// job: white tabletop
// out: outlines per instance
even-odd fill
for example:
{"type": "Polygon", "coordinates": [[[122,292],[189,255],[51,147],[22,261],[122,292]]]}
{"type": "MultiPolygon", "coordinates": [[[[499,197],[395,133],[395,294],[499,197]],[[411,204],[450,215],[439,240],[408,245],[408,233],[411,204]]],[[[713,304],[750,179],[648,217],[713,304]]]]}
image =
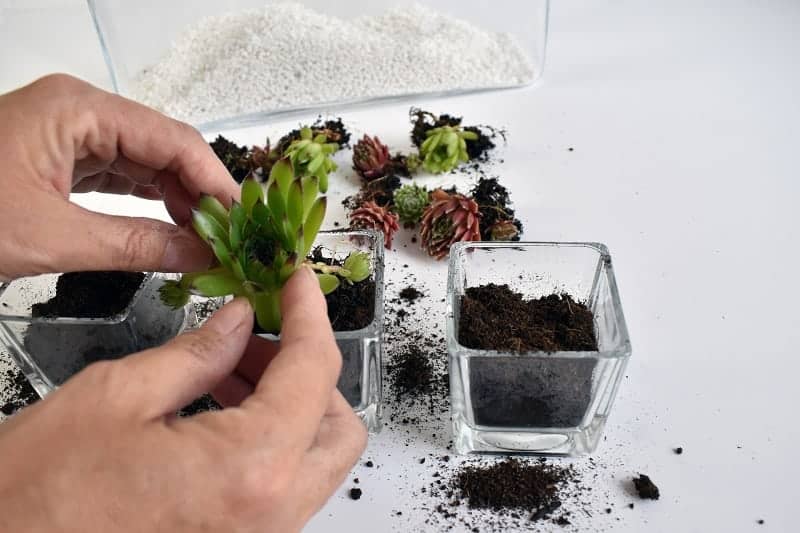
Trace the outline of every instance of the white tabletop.
{"type": "MultiPolygon", "coordinates": [[[[623,2],[607,0],[590,3],[560,0],[551,7],[551,35],[545,79],[535,88],[419,102],[422,107],[466,116],[469,121],[506,127],[510,142],[498,152],[506,162],[494,168],[509,187],[526,229],[525,240],[601,241],[611,249],[634,352],[596,459],[596,488],[589,507],[595,516],[574,516],[578,529],[616,531],[791,531],[799,468],[793,454],[800,441],[794,413],[800,324],[794,313],[800,293],[793,279],[798,269],[798,175],[795,169],[800,123],[800,50],[795,35],[800,19],[800,5],[789,0],[766,3],[734,2],[623,2]],[[635,472],[648,472],[661,489],[661,501],[641,502],[632,497],[628,482],[635,472]],[[678,445],[686,450],[678,457],[671,450],[678,445]]],[[[307,531],[422,531],[431,499],[419,495],[434,469],[416,465],[416,457],[446,454],[447,439],[429,439],[392,425],[371,440],[363,460],[372,459],[381,469],[360,467],[308,527],[307,531]],[[353,477],[359,477],[365,495],[357,503],[346,498],[353,477]]],[[[108,86],[83,5],[74,4],[76,38],[52,46],[53,54],[28,65],[29,75],[57,67],[108,86]]],[[[342,111],[343,118],[356,132],[378,133],[394,149],[407,148],[407,103],[370,110],[342,111]]],[[[402,248],[388,255],[389,282],[394,264],[410,263],[431,293],[429,323],[441,323],[437,296],[442,293],[446,269],[402,248]]],[[[78,199],[84,205],[110,212],[166,217],[162,208],[140,201],[90,195],[78,199]]],[[[278,135],[296,121],[225,133],[238,142],[261,143],[266,135],[278,135]]],[[[1,68],[0,90],[22,82],[1,68]]],[[[353,180],[340,179],[340,194],[353,190],[353,180]]],[[[26,48],[4,50],[4,60],[26,48]]],[[[339,207],[329,219],[344,220],[339,207]]],[[[442,414],[441,432],[449,431],[442,414]]],[[[574,461],[583,470],[587,459],[574,461]]]]}

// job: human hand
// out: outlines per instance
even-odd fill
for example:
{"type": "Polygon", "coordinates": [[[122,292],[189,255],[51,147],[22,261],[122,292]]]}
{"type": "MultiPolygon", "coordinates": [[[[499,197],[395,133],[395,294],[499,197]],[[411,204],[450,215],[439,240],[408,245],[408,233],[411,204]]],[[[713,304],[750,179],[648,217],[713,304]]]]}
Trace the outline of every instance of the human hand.
{"type": "Polygon", "coordinates": [[[297,532],[341,483],[365,446],[366,431],[336,387],[341,362],[315,276],[305,267],[292,277],[284,289],[282,309],[284,318],[280,350],[272,346],[260,357],[266,369],[255,387],[231,373],[244,351],[262,350],[267,342],[251,335],[253,313],[246,300],[236,300],[216,313],[201,329],[180,336],[167,345],[118,360],[93,364],[46,398],[19,413],[0,426],[0,457],[4,458],[0,489],[0,530],[21,533],[29,531],[234,532],[297,532]],[[179,420],[172,412],[226,380],[227,408],[179,420]]]}
{"type": "Polygon", "coordinates": [[[238,187],[197,130],[148,108],[65,75],[52,75],[0,97],[0,212],[0,281],[41,273],[89,270],[144,270],[184,272],[206,268],[212,260],[211,252],[186,226],[190,218],[190,210],[202,192],[216,196],[225,205],[238,196],[238,187]],[[176,225],[149,219],[112,216],[88,211],[68,201],[71,192],[90,191],[134,195],[149,199],[163,199],[176,225]]]}

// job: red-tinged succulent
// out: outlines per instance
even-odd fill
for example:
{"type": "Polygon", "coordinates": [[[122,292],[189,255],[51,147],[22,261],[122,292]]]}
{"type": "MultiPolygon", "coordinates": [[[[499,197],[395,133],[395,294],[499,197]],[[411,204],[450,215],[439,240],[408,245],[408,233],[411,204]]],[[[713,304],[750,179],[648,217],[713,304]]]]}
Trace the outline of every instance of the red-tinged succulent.
{"type": "Polygon", "coordinates": [[[515,225],[513,220],[498,220],[488,228],[489,237],[493,241],[512,241],[519,236],[520,232],[518,227],[515,225]]]}
{"type": "Polygon", "coordinates": [[[351,226],[355,228],[375,229],[383,232],[384,236],[384,244],[387,249],[391,249],[392,240],[394,235],[399,230],[398,216],[386,208],[378,205],[372,201],[367,201],[361,206],[350,213],[351,226]]]}
{"type": "Polygon", "coordinates": [[[480,217],[478,204],[472,199],[457,193],[450,194],[438,188],[431,193],[431,203],[426,209],[422,217],[420,235],[422,248],[427,251],[429,255],[440,259],[448,255],[450,247],[454,243],[462,241],[480,241],[481,237],[479,225],[480,217]]]}
{"type": "Polygon", "coordinates": [[[377,136],[371,137],[364,135],[362,139],[353,147],[353,164],[354,168],[359,175],[367,181],[371,181],[385,176],[391,170],[392,160],[387,146],[383,144],[377,136]]]}

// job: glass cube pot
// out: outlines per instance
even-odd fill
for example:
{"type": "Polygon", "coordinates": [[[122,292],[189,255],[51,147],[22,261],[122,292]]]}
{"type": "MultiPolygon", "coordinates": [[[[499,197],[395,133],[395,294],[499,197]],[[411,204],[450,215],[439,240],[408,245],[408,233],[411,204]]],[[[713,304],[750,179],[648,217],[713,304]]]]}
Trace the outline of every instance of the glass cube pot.
{"type": "MultiPolygon", "coordinates": [[[[382,395],[383,306],[384,241],[382,233],[369,230],[349,230],[345,231],[320,231],[315,242],[315,247],[321,247],[325,257],[333,257],[343,260],[352,251],[369,252],[372,275],[370,279],[374,284],[373,317],[370,323],[361,329],[348,331],[334,331],[335,340],[342,354],[342,368],[337,387],[356,413],[364,422],[370,433],[377,433],[381,429],[382,395]]],[[[277,336],[269,334],[258,334],[262,337],[271,340],[279,340],[277,336]]]]}
{"type": "Polygon", "coordinates": [[[621,306],[609,252],[604,245],[596,243],[461,243],[451,248],[448,277],[447,334],[449,357],[451,406],[455,448],[460,453],[483,453],[576,456],[593,452],[600,439],[631,352],[631,346],[621,306]],[[586,304],[593,315],[598,350],[575,352],[511,352],[471,349],[459,343],[459,321],[461,301],[467,288],[488,284],[506,285],[529,300],[553,294],[569,294],[575,300],[586,304]]]}
{"type": "Polygon", "coordinates": [[[177,310],[164,306],[160,301],[158,290],[165,280],[174,277],[168,274],[148,273],[124,310],[116,315],[98,318],[56,317],[33,317],[30,310],[33,304],[46,301],[55,295],[58,274],[48,274],[16,280],[0,287],[0,343],[5,345],[12,358],[40,396],[44,396],[62,384],[73,375],[95,361],[120,358],[128,354],[161,345],[195,323],[195,312],[191,304],[177,310]]]}
{"type": "Polygon", "coordinates": [[[416,3],[410,0],[341,1],[299,0],[289,7],[283,0],[136,0],[87,0],[114,88],[119,94],[139,100],[206,131],[234,128],[261,123],[277,114],[384,100],[396,101],[419,95],[434,96],[529,85],[543,73],[547,36],[549,0],[497,0],[491,3],[474,0],[428,0],[416,3]],[[260,57],[269,57],[262,40],[270,44],[271,56],[282,55],[284,61],[277,72],[259,71],[260,57]],[[293,41],[304,21],[309,21],[307,30],[337,41],[313,46],[317,40],[305,33],[293,41]],[[239,95],[256,86],[273,86],[271,98],[247,93],[246,99],[239,95]],[[329,80],[358,57],[363,59],[337,84],[329,80]],[[465,34],[473,36],[458,49],[441,50],[440,44],[461,40],[465,34]],[[254,56],[252,71],[244,71],[233,63],[249,55],[254,56]],[[366,22],[358,17],[384,15],[395,9],[392,20],[366,22]],[[414,61],[417,67],[393,64],[381,54],[397,54],[397,61],[414,61]],[[402,52],[397,46],[382,46],[389,38],[414,47],[402,52]],[[267,13],[264,23],[255,31],[249,22],[267,13]],[[286,22],[270,23],[277,8],[286,22]],[[404,33],[404,26],[410,20],[415,32],[404,33]],[[298,56],[294,53],[305,48],[310,54],[298,56]],[[379,79],[372,92],[364,90],[379,79]],[[170,57],[169,67],[159,63],[170,57]],[[342,57],[342,50],[349,50],[349,57],[342,57]],[[426,8],[447,18],[429,14],[426,8]],[[427,57],[426,50],[436,50],[427,57]]]}

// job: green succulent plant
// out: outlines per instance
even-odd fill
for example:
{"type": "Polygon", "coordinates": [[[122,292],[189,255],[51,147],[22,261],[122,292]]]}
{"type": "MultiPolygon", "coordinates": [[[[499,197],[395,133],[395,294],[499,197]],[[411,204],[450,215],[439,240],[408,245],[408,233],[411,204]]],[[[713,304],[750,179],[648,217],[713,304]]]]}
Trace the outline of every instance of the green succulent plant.
{"type": "Polygon", "coordinates": [[[329,157],[338,150],[338,144],[328,142],[325,134],[319,133],[315,137],[310,127],[303,127],[300,133],[300,138],[290,144],[283,155],[289,158],[297,173],[303,175],[317,177],[319,184],[319,191],[323,193],[327,192],[328,186],[328,174],[337,169],[337,164],[329,157]]]}
{"type": "Polygon", "coordinates": [[[413,225],[419,222],[425,209],[430,203],[430,195],[426,188],[412,183],[401,187],[394,192],[393,200],[395,210],[403,224],[413,225]]]}
{"type": "Polygon", "coordinates": [[[466,143],[467,140],[478,140],[478,135],[474,132],[465,130],[458,126],[443,126],[428,130],[426,134],[427,137],[420,147],[420,153],[423,160],[423,168],[432,173],[437,174],[450,171],[460,164],[469,160],[466,143]]]}
{"type": "MultiPolygon", "coordinates": [[[[241,187],[241,202],[234,202],[229,210],[213,196],[204,195],[192,213],[192,223],[195,231],[212,249],[220,265],[206,271],[186,274],[178,281],[167,281],[160,290],[161,299],[168,305],[178,307],[185,305],[191,295],[217,297],[230,295],[247,297],[254,309],[259,327],[270,333],[279,333],[281,324],[280,305],[282,288],[294,272],[304,264],[315,270],[322,290],[326,294],[335,290],[342,282],[356,283],[370,276],[370,258],[366,252],[352,252],[340,266],[313,262],[307,259],[325,215],[327,201],[325,196],[321,196],[322,186],[319,170],[324,164],[315,163],[313,167],[304,159],[295,167],[290,157],[285,157],[273,165],[266,183],[261,183],[252,175],[243,181],[241,187]]],[[[325,147],[324,140],[313,143],[325,147]]]]}

